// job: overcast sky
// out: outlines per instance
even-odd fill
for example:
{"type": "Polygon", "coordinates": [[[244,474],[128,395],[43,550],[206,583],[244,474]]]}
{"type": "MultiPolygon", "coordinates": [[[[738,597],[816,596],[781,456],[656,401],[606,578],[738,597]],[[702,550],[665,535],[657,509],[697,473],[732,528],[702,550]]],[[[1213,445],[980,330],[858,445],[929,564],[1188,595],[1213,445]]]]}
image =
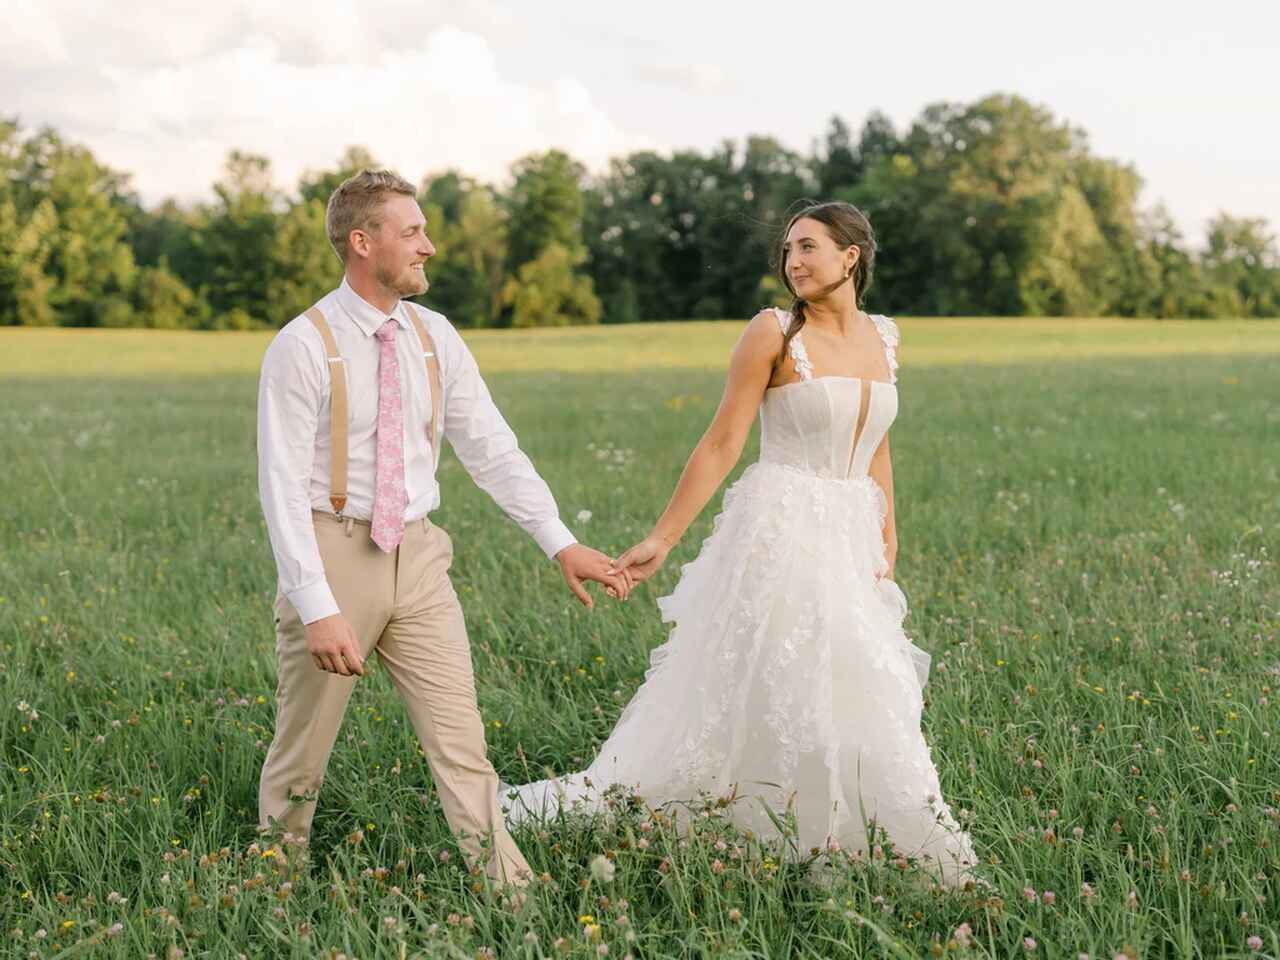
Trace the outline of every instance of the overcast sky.
{"type": "Polygon", "coordinates": [[[1280,220],[1280,4],[1253,2],[1003,2],[680,2],[652,0],[642,4],[548,0],[520,3],[491,0],[316,0],[306,5],[250,0],[0,0],[0,116],[16,114],[26,130],[48,123],[116,168],[131,172],[144,200],[204,198],[232,147],[269,155],[281,186],[292,187],[303,169],[332,166],[346,145],[361,144],[412,180],[449,167],[500,182],[512,158],[557,145],[597,170],[608,157],[639,148],[707,147],[752,133],[772,134],[794,149],[807,150],[835,113],[857,128],[870,110],[881,108],[902,128],[927,104],[941,100],[969,101],[995,91],[1021,94],[1087,131],[1095,153],[1132,162],[1145,179],[1144,206],[1163,200],[1193,243],[1216,211],[1280,220]]]}

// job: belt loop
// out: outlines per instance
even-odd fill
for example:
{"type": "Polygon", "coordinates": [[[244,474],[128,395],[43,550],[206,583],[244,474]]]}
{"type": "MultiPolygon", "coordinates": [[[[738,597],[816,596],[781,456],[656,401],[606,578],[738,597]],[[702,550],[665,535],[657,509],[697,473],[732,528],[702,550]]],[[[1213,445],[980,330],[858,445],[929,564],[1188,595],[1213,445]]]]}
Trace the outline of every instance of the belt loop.
{"type": "Polygon", "coordinates": [[[350,516],[343,518],[339,515],[339,519],[344,523],[346,537],[351,538],[353,534],[354,518],[350,516]]]}

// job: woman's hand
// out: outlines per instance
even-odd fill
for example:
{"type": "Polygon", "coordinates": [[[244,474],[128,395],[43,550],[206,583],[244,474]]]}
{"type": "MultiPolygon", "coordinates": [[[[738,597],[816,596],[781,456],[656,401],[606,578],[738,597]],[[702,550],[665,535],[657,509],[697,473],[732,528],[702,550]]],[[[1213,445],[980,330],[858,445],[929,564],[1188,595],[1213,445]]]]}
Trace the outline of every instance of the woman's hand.
{"type": "Polygon", "coordinates": [[[897,548],[896,542],[891,542],[886,544],[886,548],[885,555],[887,564],[887,568],[885,573],[881,575],[881,579],[885,579],[896,582],[894,574],[896,562],[897,548]]]}
{"type": "Polygon", "coordinates": [[[672,547],[661,537],[652,534],[630,548],[613,561],[608,573],[629,572],[633,583],[638,583],[650,577],[660,568],[672,547]]]}

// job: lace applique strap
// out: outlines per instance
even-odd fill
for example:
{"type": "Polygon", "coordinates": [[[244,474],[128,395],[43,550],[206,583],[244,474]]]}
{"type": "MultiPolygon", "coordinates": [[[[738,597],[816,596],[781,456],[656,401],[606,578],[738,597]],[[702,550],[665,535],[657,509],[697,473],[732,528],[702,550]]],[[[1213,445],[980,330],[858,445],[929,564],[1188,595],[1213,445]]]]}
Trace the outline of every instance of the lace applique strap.
{"type": "Polygon", "coordinates": [[[881,315],[870,315],[885,345],[885,350],[890,372],[890,383],[896,383],[898,366],[897,351],[900,341],[900,334],[898,326],[891,318],[881,315]]]}
{"type": "MultiPolygon", "coordinates": [[[[788,352],[793,361],[796,370],[802,380],[811,380],[813,375],[813,366],[809,359],[799,332],[789,341],[788,352]]],[[[774,308],[775,314],[778,320],[781,331],[785,337],[790,328],[793,321],[791,313],[780,308],[774,308]]]]}

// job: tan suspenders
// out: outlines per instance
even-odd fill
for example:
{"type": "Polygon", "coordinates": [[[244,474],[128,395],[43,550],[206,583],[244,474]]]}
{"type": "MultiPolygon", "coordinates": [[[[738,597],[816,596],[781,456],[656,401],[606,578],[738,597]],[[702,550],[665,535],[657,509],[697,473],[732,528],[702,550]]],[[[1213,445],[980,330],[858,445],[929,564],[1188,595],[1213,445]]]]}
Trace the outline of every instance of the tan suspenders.
{"type": "MultiPolygon", "coordinates": [[[[314,306],[304,314],[315,326],[323,341],[330,372],[331,389],[330,408],[331,449],[330,498],[335,514],[341,515],[347,501],[348,465],[348,390],[345,361],[339,353],[331,329],[318,307],[314,306]]],[[[434,468],[439,462],[439,440],[442,418],[442,391],[438,361],[432,339],[419,313],[410,303],[402,302],[414,325],[423,351],[431,399],[430,441],[434,468]]]]}

